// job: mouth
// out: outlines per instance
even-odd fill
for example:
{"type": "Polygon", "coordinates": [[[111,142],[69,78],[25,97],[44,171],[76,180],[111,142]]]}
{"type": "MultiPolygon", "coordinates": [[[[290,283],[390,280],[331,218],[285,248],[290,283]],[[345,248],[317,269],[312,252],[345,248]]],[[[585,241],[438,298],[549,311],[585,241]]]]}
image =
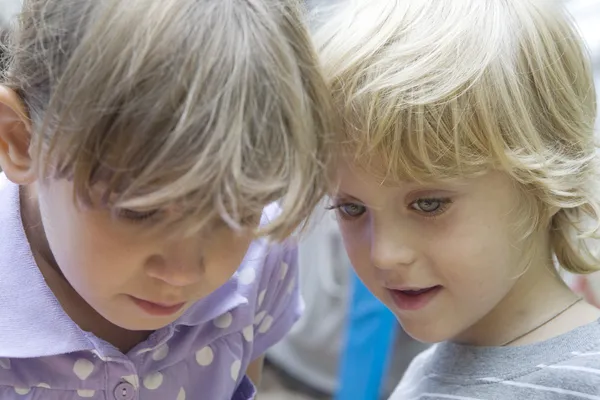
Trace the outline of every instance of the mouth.
{"type": "Polygon", "coordinates": [[[388,288],[392,299],[398,309],[406,311],[414,311],[422,309],[427,305],[439,294],[443,287],[439,285],[423,288],[404,288],[394,289],[388,288]]]}
{"type": "Polygon", "coordinates": [[[158,303],[145,300],[141,299],[131,296],[129,296],[133,303],[137,305],[141,309],[148,314],[154,316],[169,316],[175,314],[181,310],[185,306],[186,302],[176,303],[158,303]]]}

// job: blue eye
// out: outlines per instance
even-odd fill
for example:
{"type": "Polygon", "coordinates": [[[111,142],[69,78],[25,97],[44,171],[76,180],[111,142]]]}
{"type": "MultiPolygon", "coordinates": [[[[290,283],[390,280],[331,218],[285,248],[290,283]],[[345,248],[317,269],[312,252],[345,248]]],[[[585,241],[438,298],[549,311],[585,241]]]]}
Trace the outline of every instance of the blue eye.
{"type": "Polygon", "coordinates": [[[429,199],[419,199],[410,204],[411,208],[421,213],[431,215],[435,215],[443,213],[451,202],[451,199],[441,199],[431,198],[429,199]]]}
{"type": "Polygon", "coordinates": [[[355,204],[349,203],[351,204],[346,204],[342,205],[339,209],[345,214],[350,217],[357,217],[361,215],[365,212],[365,207],[361,205],[355,204]]]}
{"type": "Polygon", "coordinates": [[[420,211],[429,213],[437,211],[442,205],[443,204],[439,201],[435,199],[422,199],[413,203],[413,208],[414,208],[420,211]]]}

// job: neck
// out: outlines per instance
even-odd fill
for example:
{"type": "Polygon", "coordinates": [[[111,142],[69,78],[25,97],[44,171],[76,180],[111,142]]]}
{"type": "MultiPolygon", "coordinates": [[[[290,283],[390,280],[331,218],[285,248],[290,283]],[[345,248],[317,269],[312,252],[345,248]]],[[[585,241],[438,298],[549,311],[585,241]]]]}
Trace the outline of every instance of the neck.
{"type": "Polygon", "coordinates": [[[460,343],[478,346],[498,346],[508,342],[512,345],[522,345],[543,341],[570,331],[578,327],[594,321],[600,317],[600,311],[582,302],[572,305],[578,298],[563,281],[551,262],[533,264],[523,275],[518,278],[510,291],[498,305],[482,319],[456,337],[452,341],[460,343]]]}

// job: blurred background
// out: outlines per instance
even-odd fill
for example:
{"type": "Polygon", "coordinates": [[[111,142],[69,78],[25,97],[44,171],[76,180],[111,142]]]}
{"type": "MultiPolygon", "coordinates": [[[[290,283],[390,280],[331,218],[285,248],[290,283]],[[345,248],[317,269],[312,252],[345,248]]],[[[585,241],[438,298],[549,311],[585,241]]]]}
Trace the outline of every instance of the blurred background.
{"type": "MultiPolygon", "coordinates": [[[[407,336],[389,312],[365,290],[352,272],[350,263],[344,252],[337,226],[331,214],[319,213],[323,215],[303,241],[300,248],[301,282],[307,310],[289,335],[269,352],[260,400],[375,400],[386,397],[400,379],[405,369],[414,356],[427,347],[407,336]]],[[[587,43],[595,65],[596,82],[600,82],[600,0],[565,0],[587,43]]],[[[10,27],[11,19],[20,8],[21,0],[0,0],[0,35],[10,27]]],[[[307,7],[313,12],[338,0],[307,0],[307,7]]],[[[600,288],[600,277],[591,276],[592,287],[600,288]]],[[[312,24],[318,24],[318,18],[312,24]]]]}

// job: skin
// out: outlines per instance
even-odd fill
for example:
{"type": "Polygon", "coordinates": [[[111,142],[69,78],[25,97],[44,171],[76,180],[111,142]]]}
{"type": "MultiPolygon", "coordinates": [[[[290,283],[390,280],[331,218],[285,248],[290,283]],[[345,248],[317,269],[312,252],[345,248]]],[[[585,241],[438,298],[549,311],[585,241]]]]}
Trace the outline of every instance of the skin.
{"type": "MultiPolygon", "coordinates": [[[[73,185],[67,180],[43,179],[37,176],[29,153],[30,129],[26,111],[17,95],[9,89],[0,86],[0,166],[10,180],[21,186],[21,212],[26,232],[39,269],[68,316],[82,328],[111,343],[125,353],[146,338],[153,331],[172,323],[197,301],[205,297],[227,282],[238,268],[252,240],[252,225],[243,231],[234,231],[224,224],[209,231],[186,237],[162,233],[144,234],[150,222],[138,214],[126,210],[115,219],[108,210],[76,205],[73,200],[73,185]],[[181,309],[169,316],[155,316],[147,313],[132,300],[132,296],[147,301],[164,304],[185,303],[181,309]]],[[[257,359],[248,369],[254,382],[260,382],[262,359],[257,359]]]]}
{"type": "Polygon", "coordinates": [[[409,182],[382,185],[376,179],[342,162],[338,170],[340,185],[332,200],[338,219],[346,249],[358,275],[369,289],[395,313],[406,332],[418,340],[425,342],[453,341],[473,345],[501,345],[527,332],[532,331],[512,344],[516,345],[540,341],[569,331],[600,317],[599,311],[581,301],[548,323],[544,324],[578,299],[560,279],[553,268],[547,230],[537,233],[527,242],[520,241],[516,228],[518,224],[519,191],[507,175],[491,171],[482,177],[423,185],[409,182]],[[404,310],[397,307],[389,289],[408,288],[421,289],[441,285],[442,289],[420,310],[404,310]],[[530,267],[524,265],[525,251],[533,248],[537,250],[530,267]]]}

